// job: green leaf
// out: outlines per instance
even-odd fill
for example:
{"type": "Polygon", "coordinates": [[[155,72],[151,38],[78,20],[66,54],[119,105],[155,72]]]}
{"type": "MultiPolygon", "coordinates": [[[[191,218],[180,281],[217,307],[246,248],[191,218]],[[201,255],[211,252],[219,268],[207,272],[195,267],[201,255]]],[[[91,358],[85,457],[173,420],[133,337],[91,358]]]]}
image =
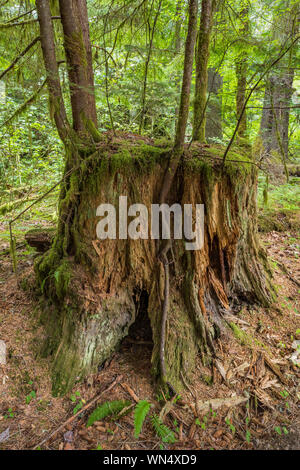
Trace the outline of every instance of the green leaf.
{"type": "Polygon", "coordinates": [[[74,416],[83,406],[83,402],[80,400],[76,406],[74,407],[73,412],[74,416]]]}
{"type": "Polygon", "coordinates": [[[144,421],[151,407],[151,403],[150,403],[146,400],[142,400],[136,405],[134,413],[134,435],[136,439],[139,437],[144,421]]]}
{"type": "Polygon", "coordinates": [[[26,404],[29,404],[31,400],[35,398],[36,397],[36,393],[33,389],[26,397],[26,404]]]}
{"type": "Polygon", "coordinates": [[[106,402],[95,409],[89,417],[87,424],[87,427],[91,426],[95,421],[99,421],[103,419],[107,416],[116,414],[120,412],[120,411],[131,404],[131,402],[126,400],[120,400],[116,401],[106,402]]]}
{"type": "Polygon", "coordinates": [[[163,424],[157,415],[153,415],[151,420],[154,428],[158,436],[161,438],[162,442],[170,444],[177,442],[173,431],[163,424]]]}

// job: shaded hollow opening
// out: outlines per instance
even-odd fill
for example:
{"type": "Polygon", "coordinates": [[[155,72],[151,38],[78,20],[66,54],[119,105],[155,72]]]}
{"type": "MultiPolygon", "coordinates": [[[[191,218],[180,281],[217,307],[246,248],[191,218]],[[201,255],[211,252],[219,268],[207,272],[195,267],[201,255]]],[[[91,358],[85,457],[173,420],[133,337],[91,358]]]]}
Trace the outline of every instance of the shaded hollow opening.
{"type": "Polygon", "coordinates": [[[143,343],[152,347],[153,345],[152,335],[152,331],[150,321],[148,314],[148,306],[149,296],[148,292],[144,289],[135,289],[133,299],[135,304],[136,310],[136,318],[134,323],[130,326],[129,331],[127,338],[132,341],[143,343]]]}
{"type": "Polygon", "coordinates": [[[136,372],[140,371],[142,375],[147,374],[151,369],[151,359],[153,347],[152,330],[150,320],[148,314],[148,305],[149,295],[147,291],[143,289],[135,289],[133,296],[136,309],[136,319],[129,329],[128,334],[124,339],[121,344],[120,352],[123,356],[127,363],[131,364],[131,365],[136,372]]]}

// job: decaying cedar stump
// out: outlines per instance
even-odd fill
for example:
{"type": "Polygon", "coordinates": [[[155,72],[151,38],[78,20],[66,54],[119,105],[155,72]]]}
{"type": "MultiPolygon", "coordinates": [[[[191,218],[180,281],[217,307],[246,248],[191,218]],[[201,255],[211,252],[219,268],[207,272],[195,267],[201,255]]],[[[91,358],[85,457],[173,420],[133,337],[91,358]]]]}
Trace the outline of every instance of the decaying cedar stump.
{"type": "Polygon", "coordinates": [[[50,249],[55,233],[54,229],[50,228],[46,229],[45,228],[43,229],[32,229],[25,233],[25,239],[28,245],[34,248],[39,252],[45,252],[50,249]]]}
{"type": "MultiPolygon", "coordinates": [[[[159,376],[159,350],[164,284],[164,270],[157,257],[155,240],[97,240],[96,226],[100,218],[96,216],[96,208],[102,203],[112,203],[117,209],[120,194],[128,197],[128,206],[134,203],[145,203],[150,215],[150,205],[157,202],[169,154],[167,149],[123,142],[115,145],[114,150],[102,149],[97,156],[86,160],[79,172],[74,172],[61,193],[58,232],[51,249],[39,259],[36,265],[36,274],[47,304],[43,309],[43,319],[48,336],[43,351],[53,356],[53,393],[58,394],[64,393],[78,380],[94,370],[113,353],[136,318],[140,296],[148,297],[148,314],[151,324],[153,340],[152,367],[155,374],[159,376]]],[[[173,262],[170,266],[170,303],[166,336],[165,357],[167,380],[180,391],[182,373],[187,379],[193,370],[196,355],[200,353],[203,359],[209,361],[214,347],[214,340],[227,330],[223,315],[225,311],[244,302],[256,302],[268,307],[273,301],[273,293],[270,283],[270,272],[265,254],[258,242],[256,224],[256,167],[246,163],[227,162],[223,171],[218,156],[222,155],[222,149],[217,147],[204,149],[196,144],[185,154],[169,196],[169,203],[205,204],[205,229],[203,249],[195,252],[186,251],[183,240],[173,241],[173,262]]],[[[229,155],[228,159],[249,161],[248,157],[235,148],[229,155]]]]}

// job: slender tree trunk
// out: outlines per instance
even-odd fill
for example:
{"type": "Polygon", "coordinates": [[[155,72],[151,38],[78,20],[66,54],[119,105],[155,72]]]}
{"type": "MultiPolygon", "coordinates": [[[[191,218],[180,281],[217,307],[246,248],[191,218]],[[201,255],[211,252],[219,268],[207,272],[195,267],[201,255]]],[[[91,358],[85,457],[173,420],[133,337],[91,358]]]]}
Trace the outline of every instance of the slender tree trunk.
{"type": "Polygon", "coordinates": [[[220,74],[213,68],[208,68],[208,100],[206,114],[206,122],[205,135],[208,142],[213,142],[215,138],[221,140],[223,136],[222,127],[222,90],[223,80],[220,74]]]}
{"type": "MultiPolygon", "coordinates": [[[[239,118],[245,102],[246,97],[247,77],[247,53],[244,49],[244,44],[242,41],[242,50],[236,59],[235,63],[236,71],[237,82],[236,99],[236,110],[237,118],[239,118]]],[[[239,30],[241,40],[246,39],[249,31],[248,6],[242,8],[239,16],[242,26],[239,30]]],[[[246,110],[244,110],[237,134],[237,139],[241,138],[245,138],[247,127],[247,119],[246,110]]]]}
{"type": "Polygon", "coordinates": [[[70,88],[73,122],[73,127],[75,131],[81,134],[86,134],[87,128],[91,123],[97,128],[97,118],[95,101],[91,46],[90,42],[86,0],[79,0],[75,1],[65,0],[59,0],[61,19],[64,35],[64,46],[67,60],[70,88]]]}
{"type": "Polygon", "coordinates": [[[205,142],[205,112],[206,104],[207,84],[208,78],[207,74],[209,53],[210,38],[215,4],[215,0],[202,0],[202,6],[200,24],[198,36],[196,56],[196,79],[195,86],[194,109],[193,132],[193,140],[196,141],[205,142]]]}
{"type": "Polygon", "coordinates": [[[160,203],[164,202],[169,192],[182,154],[189,112],[191,82],[193,67],[197,25],[198,4],[198,0],[189,0],[189,18],[188,29],[185,47],[185,55],[183,76],[180,103],[174,145],[170,163],[166,172],[160,196],[160,203]]]}
{"type": "Polygon", "coordinates": [[[62,140],[65,141],[68,134],[69,126],[66,113],[61,88],[58,68],[55,49],[54,34],[53,30],[49,0],[37,0],[36,3],[38,15],[38,19],[40,28],[41,44],[43,54],[45,69],[46,69],[50,103],[50,107],[52,111],[58,132],[62,140]]]}
{"type": "MultiPolygon", "coordinates": [[[[183,20],[182,15],[182,1],[178,0],[176,7],[176,17],[175,30],[174,41],[175,57],[180,53],[181,45],[181,35],[180,37],[182,21],[183,20]]],[[[180,79],[179,74],[175,72],[176,74],[175,78],[175,82],[176,88],[178,92],[178,96],[180,93],[180,79]]],[[[176,132],[176,127],[178,116],[179,108],[178,104],[179,104],[179,100],[177,101],[176,99],[175,114],[175,130],[176,132]]]]}
{"type": "Polygon", "coordinates": [[[294,90],[293,91],[294,70],[295,69],[291,68],[287,71],[286,78],[285,96],[284,101],[284,108],[282,111],[282,135],[283,147],[286,159],[288,159],[289,141],[289,131],[290,111],[289,106],[293,105],[292,104],[292,97],[294,90]]]}

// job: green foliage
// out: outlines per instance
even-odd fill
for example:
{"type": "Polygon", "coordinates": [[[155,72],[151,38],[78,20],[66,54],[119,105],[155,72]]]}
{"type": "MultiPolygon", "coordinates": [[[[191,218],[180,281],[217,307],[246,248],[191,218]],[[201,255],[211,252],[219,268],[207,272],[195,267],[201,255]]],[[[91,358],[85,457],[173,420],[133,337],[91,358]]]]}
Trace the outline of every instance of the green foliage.
{"type": "Polygon", "coordinates": [[[151,417],[151,421],[156,433],[161,439],[163,443],[165,443],[172,444],[176,442],[176,440],[174,432],[169,428],[161,422],[160,417],[155,414],[151,417]]]}
{"type": "Polygon", "coordinates": [[[149,412],[151,407],[151,403],[150,403],[146,400],[142,400],[136,405],[134,413],[134,435],[136,439],[139,437],[142,427],[146,417],[149,412]]]}
{"type": "Polygon", "coordinates": [[[234,426],[229,418],[227,418],[226,417],[225,422],[231,431],[233,435],[235,434],[236,430],[235,426],[234,426]]]}
{"type": "Polygon", "coordinates": [[[29,404],[35,397],[36,399],[36,393],[33,389],[26,397],[26,404],[29,404]]]}
{"type": "Polygon", "coordinates": [[[13,408],[8,408],[8,410],[6,414],[4,415],[4,419],[12,418],[16,415],[15,414],[12,409],[13,408]]]}
{"type": "Polygon", "coordinates": [[[118,400],[116,401],[106,402],[95,409],[89,417],[87,424],[87,427],[92,426],[95,421],[99,421],[103,419],[108,416],[117,414],[125,408],[129,406],[131,404],[129,401],[125,400],[118,400]]]}

